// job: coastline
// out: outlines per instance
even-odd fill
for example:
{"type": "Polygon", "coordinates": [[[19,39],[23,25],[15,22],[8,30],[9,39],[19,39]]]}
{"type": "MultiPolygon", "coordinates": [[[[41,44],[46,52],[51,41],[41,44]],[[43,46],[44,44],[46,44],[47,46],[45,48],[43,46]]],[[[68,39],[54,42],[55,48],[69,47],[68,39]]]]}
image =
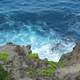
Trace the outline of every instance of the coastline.
{"type": "Polygon", "coordinates": [[[10,43],[7,44],[1,48],[0,46],[0,56],[3,56],[1,57],[0,58],[0,65],[2,65],[5,71],[6,69],[7,73],[8,71],[9,73],[10,78],[12,78],[11,80],[14,78],[14,80],[27,80],[25,79],[32,80],[57,80],[57,79],[60,80],[69,80],[70,77],[70,80],[73,80],[74,77],[74,79],[75,80],[78,80],[76,79],[75,78],[77,77],[77,78],[79,77],[79,73],[80,69],[79,70],[80,61],[79,56],[80,58],[79,52],[80,54],[80,44],[78,43],[73,49],[73,51],[67,54],[65,54],[63,55],[58,63],[56,62],[49,61],[46,59],[43,60],[39,59],[38,55],[35,53],[33,54],[31,50],[31,46],[30,45],[24,46],[17,45],[10,43]],[[3,57],[4,55],[8,54],[7,56],[3,57]],[[19,72],[15,72],[16,69],[19,72]],[[68,74],[72,75],[73,76],[68,77],[70,76],[68,74]],[[74,74],[75,74],[77,75],[74,76],[74,74]],[[73,70],[74,68],[74,72],[73,70]],[[36,69],[36,73],[35,71],[36,69]]]}

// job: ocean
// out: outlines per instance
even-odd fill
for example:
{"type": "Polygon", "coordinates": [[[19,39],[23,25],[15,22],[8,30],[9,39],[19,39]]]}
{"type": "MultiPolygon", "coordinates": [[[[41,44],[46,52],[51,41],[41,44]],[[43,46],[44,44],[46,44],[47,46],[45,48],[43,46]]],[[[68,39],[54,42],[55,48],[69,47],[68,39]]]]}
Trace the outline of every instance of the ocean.
{"type": "Polygon", "coordinates": [[[24,45],[31,45],[33,53],[37,53],[38,54],[40,59],[45,59],[46,57],[49,61],[53,61],[58,62],[62,55],[65,54],[69,53],[72,51],[76,44],[76,42],[80,41],[80,1],[78,0],[0,0],[0,46],[2,46],[9,42],[11,42],[15,44],[24,45]]]}

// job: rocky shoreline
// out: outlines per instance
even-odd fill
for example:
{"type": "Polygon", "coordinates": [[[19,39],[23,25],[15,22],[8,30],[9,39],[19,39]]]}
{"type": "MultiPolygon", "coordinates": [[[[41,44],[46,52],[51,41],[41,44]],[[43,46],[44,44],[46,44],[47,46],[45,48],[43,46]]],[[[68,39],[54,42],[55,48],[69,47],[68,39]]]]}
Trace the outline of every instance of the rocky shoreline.
{"type": "Polygon", "coordinates": [[[37,54],[36,53],[32,54],[31,47],[30,45],[26,46],[14,45],[9,43],[9,44],[6,45],[0,48],[0,54],[4,54],[4,55],[1,55],[3,58],[0,59],[1,62],[0,65],[2,65],[2,66],[5,70],[6,71],[9,73],[10,79],[11,80],[53,80],[53,73],[56,68],[57,64],[52,62],[48,62],[47,59],[43,60],[41,60],[39,59],[37,54]],[[6,54],[8,54],[8,59],[6,62],[4,59],[5,53],[6,54]]]}
{"type": "Polygon", "coordinates": [[[64,67],[63,68],[59,67],[61,68],[57,68],[56,72],[57,70],[59,71],[55,74],[57,74],[57,78],[58,76],[60,80],[80,80],[80,44],[78,43],[77,43],[72,52],[64,55],[63,54],[62,58],[59,60],[64,61],[64,67]]]}
{"type": "Polygon", "coordinates": [[[8,72],[9,78],[3,79],[1,77],[1,80],[80,80],[80,44],[77,44],[73,50],[72,52],[62,56],[62,57],[58,63],[49,61],[47,59],[43,60],[41,60],[39,59],[37,54],[35,53],[33,54],[31,50],[31,46],[30,45],[26,46],[22,46],[13,44],[11,43],[9,43],[4,46],[0,47],[0,65],[4,70],[8,72]]]}

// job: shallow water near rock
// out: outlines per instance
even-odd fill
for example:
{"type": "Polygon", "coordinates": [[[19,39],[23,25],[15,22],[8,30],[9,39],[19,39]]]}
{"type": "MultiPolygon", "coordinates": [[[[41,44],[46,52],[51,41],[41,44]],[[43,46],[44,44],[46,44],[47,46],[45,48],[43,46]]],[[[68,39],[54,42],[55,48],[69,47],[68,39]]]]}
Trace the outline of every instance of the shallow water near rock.
{"type": "Polygon", "coordinates": [[[57,0],[55,2],[52,0],[47,1],[45,0],[32,0],[34,1],[28,0],[13,0],[15,1],[9,0],[1,0],[0,3],[0,46],[4,45],[8,42],[12,42],[16,44],[22,45],[26,45],[30,44],[32,47],[32,51],[39,54],[39,57],[42,59],[46,58],[51,61],[59,61],[60,57],[64,54],[71,52],[76,44],[75,42],[80,40],[80,20],[80,1],[78,0],[59,0],[61,1],[57,0]]]}

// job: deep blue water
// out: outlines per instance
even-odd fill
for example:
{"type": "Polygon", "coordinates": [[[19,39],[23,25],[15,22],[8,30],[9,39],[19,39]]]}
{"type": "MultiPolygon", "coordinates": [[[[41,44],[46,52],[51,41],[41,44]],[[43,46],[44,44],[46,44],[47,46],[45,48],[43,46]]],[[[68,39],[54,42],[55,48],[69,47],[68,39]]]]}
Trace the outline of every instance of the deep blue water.
{"type": "Polygon", "coordinates": [[[0,0],[0,44],[1,46],[7,43],[8,42],[12,42],[16,44],[26,45],[31,43],[33,52],[38,52],[39,56],[41,59],[48,58],[48,60],[57,61],[59,60],[63,53],[64,54],[65,54],[71,51],[75,45],[76,40],[77,41],[80,41],[80,1],[78,0],[0,0]]]}

